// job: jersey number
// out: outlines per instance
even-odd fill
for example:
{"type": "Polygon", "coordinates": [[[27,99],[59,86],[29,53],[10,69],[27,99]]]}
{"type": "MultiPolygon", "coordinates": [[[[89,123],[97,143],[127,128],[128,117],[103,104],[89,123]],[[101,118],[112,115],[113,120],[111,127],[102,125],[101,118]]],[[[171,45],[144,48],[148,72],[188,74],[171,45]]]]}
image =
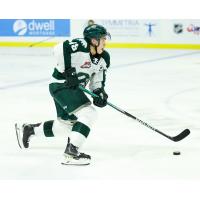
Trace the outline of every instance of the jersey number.
{"type": "Polygon", "coordinates": [[[78,43],[74,42],[70,42],[71,47],[73,51],[76,51],[78,48],[78,43]]]}

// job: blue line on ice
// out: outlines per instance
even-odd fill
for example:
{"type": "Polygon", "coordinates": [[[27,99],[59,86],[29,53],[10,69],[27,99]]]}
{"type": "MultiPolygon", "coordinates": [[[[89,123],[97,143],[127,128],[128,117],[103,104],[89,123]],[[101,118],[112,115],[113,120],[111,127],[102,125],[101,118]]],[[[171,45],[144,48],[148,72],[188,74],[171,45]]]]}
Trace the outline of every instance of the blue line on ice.
{"type": "MultiPolygon", "coordinates": [[[[200,54],[200,51],[196,51],[194,52],[186,53],[177,55],[164,57],[152,59],[141,61],[129,63],[125,64],[115,65],[110,69],[114,69],[123,67],[127,67],[135,65],[144,64],[160,61],[171,59],[177,58],[180,57],[188,56],[198,54],[200,54]]],[[[45,78],[45,79],[34,80],[32,81],[24,82],[13,84],[6,85],[4,86],[0,86],[0,90],[12,89],[13,88],[23,87],[23,86],[36,84],[49,81],[51,79],[49,78],[50,79],[45,78]]]]}

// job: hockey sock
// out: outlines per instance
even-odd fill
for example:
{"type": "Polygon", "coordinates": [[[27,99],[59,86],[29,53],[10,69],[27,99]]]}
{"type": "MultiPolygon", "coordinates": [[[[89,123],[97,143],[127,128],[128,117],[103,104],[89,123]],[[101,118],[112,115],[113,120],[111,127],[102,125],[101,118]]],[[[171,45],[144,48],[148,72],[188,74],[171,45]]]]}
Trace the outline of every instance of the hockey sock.
{"type": "Polygon", "coordinates": [[[70,139],[71,143],[77,147],[81,147],[88,135],[89,135],[90,129],[88,126],[80,122],[76,122],[73,127],[72,130],[71,134],[70,135],[70,139]]]}
{"type": "Polygon", "coordinates": [[[43,127],[43,131],[45,136],[48,137],[54,137],[53,130],[52,129],[54,121],[55,120],[52,120],[44,122],[43,127]]]}
{"type": "Polygon", "coordinates": [[[40,124],[40,126],[34,128],[35,135],[38,136],[54,137],[54,135],[52,129],[54,121],[55,120],[49,120],[51,121],[47,121],[45,122],[40,124]]]}
{"type": "Polygon", "coordinates": [[[35,127],[34,128],[35,136],[39,136],[44,135],[43,127],[43,123],[42,122],[39,126],[35,127]]]}

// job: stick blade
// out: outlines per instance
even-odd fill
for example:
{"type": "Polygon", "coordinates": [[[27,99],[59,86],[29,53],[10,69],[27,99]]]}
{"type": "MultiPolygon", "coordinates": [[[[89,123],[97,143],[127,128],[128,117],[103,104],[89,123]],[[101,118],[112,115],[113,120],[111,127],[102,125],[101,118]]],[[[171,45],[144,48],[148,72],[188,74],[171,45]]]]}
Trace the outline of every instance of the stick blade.
{"type": "Polygon", "coordinates": [[[183,131],[178,135],[174,137],[172,137],[172,140],[175,142],[177,142],[183,139],[189,135],[190,134],[190,130],[188,129],[186,129],[183,131]]]}

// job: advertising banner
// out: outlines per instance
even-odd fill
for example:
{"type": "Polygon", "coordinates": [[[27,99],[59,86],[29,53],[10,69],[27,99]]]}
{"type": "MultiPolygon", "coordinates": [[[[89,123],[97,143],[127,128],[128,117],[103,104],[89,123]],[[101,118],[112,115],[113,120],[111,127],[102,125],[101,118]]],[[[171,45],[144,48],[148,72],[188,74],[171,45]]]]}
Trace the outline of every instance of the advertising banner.
{"type": "Polygon", "coordinates": [[[0,36],[9,37],[14,37],[12,36],[20,37],[18,36],[29,37],[47,37],[51,36],[60,37],[69,37],[70,35],[70,20],[68,19],[0,19],[0,36]]]}
{"type": "Polygon", "coordinates": [[[112,36],[112,40],[117,41],[123,41],[121,42],[128,41],[135,41],[142,40],[149,41],[153,41],[157,38],[162,37],[161,32],[161,28],[160,21],[158,20],[138,20],[130,19],[124,20],[126,19],[120,20],[110,19],[108,20],[95,20],[95,22],[100,24],[104,26],[108,29],[112,36]]]}
{"type": "Polygon", "coordinates": [[[200,40],[200,20],[172,20],[170,26],[169,26],[171,29],[171,35],[174,37],[179,38],[196,39],[200,40]]]}
{"type": "Polygon", "coordinates": [[[96,23],[100,24],[107,28],[114,37],[126,37],[124,36],[133,37],[138,37],[140,34],[140,22],[137,20],[96,20],[96,23]]]}

